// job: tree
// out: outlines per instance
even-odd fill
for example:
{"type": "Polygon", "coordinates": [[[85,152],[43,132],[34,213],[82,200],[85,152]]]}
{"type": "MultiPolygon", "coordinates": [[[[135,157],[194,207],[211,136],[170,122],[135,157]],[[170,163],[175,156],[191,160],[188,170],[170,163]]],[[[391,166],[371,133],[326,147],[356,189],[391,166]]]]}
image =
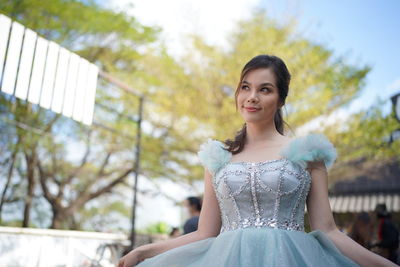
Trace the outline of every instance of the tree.
{"type": "MultiPolygon", "coordinates": [[[[126,154],[129,148],[121,146],[109,145],[119,141],[119,137],[102,130],[94,131],[53,113],[19,100],[1,96],[1,113],[10,135],[4,136],[6,150],[11,157],[11,161],[4,157],[3,166],[8,166],[7,180],[3,189],[0,207],[11,201],[12,197],[7,197],[7,191],[10,185],[18,154],[25,160],[18,167],[21,171],[20,179],[27,180],[26,195],[21,199],[24,203],[23,227],[29,225],[32,204],[35,190],[39,182],[44,198],[51,204],[53,215],[52,228],[69,227],[61,224],[65,219],[82,209],[85,203],[104,194],[109,193],[113,187],[124,182],[128,174],[132,172],[132,164],[125,163],[133,158],[126,155],[120,163],[126,165],[117,167],[113,160],[119,153],[126,154]],[[66,158],[67,148],[66,137],[60,139],[60,133],[67,130],[75,141],[88,147],[78,164],[66,158]],[[98,148],[96,160],[102,158],[102,163],[89,164],[88,157],[95,155],[90,151],[98,148]],[[96,139],[98,144],[91,144],[93,135],[96,139]],[[109,172],[110,165],[116,168],[109,172]],[[99,149],[103,143],[106,147],[99,149]]],[[[36,31],[43,36],[58,43],[97,64],[104,70],[126,72],[135,71],[136,62],[141,56],[138,50],[156,40],[158,29],[143,26],[125,13],[108,10],[94,1],[34,1],[2,1],[0,11],[36,31]]],[[[116,119],[115,125],[121,124],[122,119],[116,119]]],[[[133,126],[125,126],[128,130],[132,130],[133,126]]],[[[103,85],[104,91],[110,89],[103,85]]]]}
{"type": "Polygon", "coordinates": [[[382,112],[381,107],[388,103],[379,99],[374,105],[367,110],[358,112],[352,115],[346,123],[338,122],[325,128],[327,133],[331,133],[329,136],[337,146],[338,154],[338,166],[332,170],[331,177],[333,181],[353,178],[357,176],[364,175],[363,170],[372,166],[376,168],[382,165],[385,165],[391,162],[400,162],[400,142],[397,140],[390,144],[388,141],[391,132],[399,128],[399,123],[395,118],[393,113],[385,115],[382,112]]]}

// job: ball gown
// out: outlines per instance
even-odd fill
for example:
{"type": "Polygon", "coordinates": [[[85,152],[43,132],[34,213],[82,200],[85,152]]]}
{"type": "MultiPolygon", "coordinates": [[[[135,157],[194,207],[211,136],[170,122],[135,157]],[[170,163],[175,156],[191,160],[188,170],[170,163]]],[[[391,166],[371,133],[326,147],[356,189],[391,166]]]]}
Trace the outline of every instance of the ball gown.
{"type": "Polygon", "coordinates": [[[336,151],[333,145],[323,134],[312,133],[305,136],[295,138],[280,151],[280,158],[258,162],[231,162],[232,154],[224,149],[223,143],[215,140],[209,140],[201,145],[198,155],[202,164],[212,173],[213,186],[219,205],[222,224],[219,235],[198,241],[175,248],[143,261],[136,266],[143,267],[151,266],[184,267],[255,267],[274,266],[278,267],[309,266],[338,266],[343,267],[360,266],[349,258],[342,254],[330,239],[324,232],[317,230],[306,233],[304,229],[304,217],[306,200],[311,184],[311,176],[307,169],[308,162],[317,161],[323,161],[327,169],[331,167],[336,158],[336,151]]]}

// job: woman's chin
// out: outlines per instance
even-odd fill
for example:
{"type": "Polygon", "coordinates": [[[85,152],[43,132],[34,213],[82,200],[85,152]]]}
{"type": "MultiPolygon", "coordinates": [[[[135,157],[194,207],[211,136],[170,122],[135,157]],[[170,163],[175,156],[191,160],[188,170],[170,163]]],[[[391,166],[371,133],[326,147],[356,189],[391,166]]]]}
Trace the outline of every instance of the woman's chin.
{"type": "Polygon", "coordinates": [[[247,116],[243,118],[245,119],[243,120],[247,123],[245,124],[265,124],[266,122],[265,118],[260,118],[247,116]]]}

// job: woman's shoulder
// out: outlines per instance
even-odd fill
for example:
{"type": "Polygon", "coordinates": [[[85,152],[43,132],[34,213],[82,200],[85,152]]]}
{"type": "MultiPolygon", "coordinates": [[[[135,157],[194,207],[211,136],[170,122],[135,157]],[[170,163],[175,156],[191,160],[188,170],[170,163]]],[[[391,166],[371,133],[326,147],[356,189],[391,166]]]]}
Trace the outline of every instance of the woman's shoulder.
{"type": "Polygon", "coordinates": [[[326,167],[329,168],[332,166],[337,156],[336,150],[334,146],[324,134],[318,133],[310,133],[304,136],[293,138],[289,144],[282,150],[282,155],[291,161],[298,164],[304,168],[306,168],[308,162],[320,161],[324,162],[326,167]]]}
{"type": "Polygon", "coordinates": [[[232,156],[231,152],[225,149],[225,144],[220,141],[212,139],[208,139],[207,141],[200,145],[200,150],[199,148],[198,156],[202,165],[206,167],[213,174],[224,165],[229,162],[232,156]]]}

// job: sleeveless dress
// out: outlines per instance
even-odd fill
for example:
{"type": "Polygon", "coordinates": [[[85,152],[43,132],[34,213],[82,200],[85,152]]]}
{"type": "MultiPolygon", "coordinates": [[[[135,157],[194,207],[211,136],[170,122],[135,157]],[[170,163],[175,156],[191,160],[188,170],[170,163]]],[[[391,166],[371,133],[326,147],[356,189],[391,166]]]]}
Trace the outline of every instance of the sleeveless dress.
{"type": "Polygon", "coordinates": [[[202,163],[211,173],[213,177],[213,185],[220,209],[222,224],[219,236],[205,239],[175,248],[143,261],[136,266],[201,267],[255,267],[274,266],[278,267],[309,266],[360,266],[340,252],[328,236],[318,229],[309,233],[304,232],[304,217],[305,205],[311,182],[311,176],[306,169],[307,162],[318,161],[324,161],[326,168],[331,167],[336,157],[336,150],[326,137],[321,134],[312,133],[304,137],[295,138],[279,152],[282,158],[255,163],[247,162],[230,162],[232,154],[224,149],[223,143],[215,140],[209,140],[201,146],[198,155],[202,163]]]}

